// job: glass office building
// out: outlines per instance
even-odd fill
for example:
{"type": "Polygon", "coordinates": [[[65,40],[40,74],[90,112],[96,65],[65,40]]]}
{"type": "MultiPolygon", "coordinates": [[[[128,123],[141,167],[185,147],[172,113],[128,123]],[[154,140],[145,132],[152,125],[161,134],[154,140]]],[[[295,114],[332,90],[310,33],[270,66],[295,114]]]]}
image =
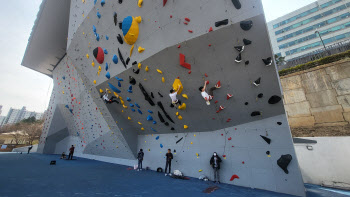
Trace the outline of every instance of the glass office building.
{"type": "Polygon", "coordinates": [[[289,60],[294,59],[324,47],[319,36],[315,31],[318,31],[326,46],[335,43],[344,41],[350,39],[350,0],[319,0],[315,2],[286,15],[272,21],[268,22],[268,26],[269,34],[273,50],[275,54],[285,57],[285,60],[289,60]]]}

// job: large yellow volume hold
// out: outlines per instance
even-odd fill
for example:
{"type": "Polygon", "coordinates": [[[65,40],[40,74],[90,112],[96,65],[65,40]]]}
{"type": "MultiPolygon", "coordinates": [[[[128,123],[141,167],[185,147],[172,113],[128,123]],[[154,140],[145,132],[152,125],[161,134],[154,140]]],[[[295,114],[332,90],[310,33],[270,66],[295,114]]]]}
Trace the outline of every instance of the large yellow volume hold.
{"type": "Polygon", "coordinates": [[[173,85],[173,90],[177,91],[178,89],[180,90],[177,92],[177,94],[181,94],[181,93],[183,89],[182,83],[181,83],[180,79],[175,79],[173,85]],[[180,89],[179,89],[179,85],[180,85],[180,89]]]}

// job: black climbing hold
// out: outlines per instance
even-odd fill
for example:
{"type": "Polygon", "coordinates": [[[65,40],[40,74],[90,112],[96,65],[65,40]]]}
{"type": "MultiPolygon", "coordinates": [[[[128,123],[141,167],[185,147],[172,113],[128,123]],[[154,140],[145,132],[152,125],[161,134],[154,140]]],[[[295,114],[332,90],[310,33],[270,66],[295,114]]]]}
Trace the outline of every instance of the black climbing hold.
{"type": "Polygon", "coordinates": [[[158,92],[159,95],[162,99],[163,97],[163,95],[158,92]]]}
{"type": "Polygon", "coordinates": [[[119,27],[122,31],[122,22],[119,22],[119,27]]]}
{"type": "Polygon", "coordinates": [[[164,123],[165,121],[160,112],[158,110],[158,116],[161,122],[164,123]]]}
{"type": "Polygon", "coordinates": [[[243,39],[244,46],[245,45],[249,45],[253,42],[247,39],[243,39]]]}
{"type": "Polygon", "coordinates": [[[250,30],[253,25],[253,23],[250,19],[249,21],[244,21],[240,22],[240,25],[243,30],[246,31],[250,30]]]}
{"type": "Polygon", "coordinates": [[[270,151],[267,151],[266,154],[269,155],[270,155],[270,151]]]}
{"type": "Polygon", "coordinates": [[[255,111],[251,113],[251,115],[252,117],[261,115],[261,112],[257,111],[255,111]]]}
{"type": "Polygon", "coordinates": [[[175,130],[172,126],[171,130],[175,130]]]}
{"type": "Polygon", "coordinates": [[[135,61],[131,64],[134,65],[138,64],[137,63],[137,61],[135,61]]]}
{"type": "Polygon", "coordinates": [[[258,79],[253,82],[253,83],[255,86],[259,86],[261,82],[261,77],[258,78],[258,79]]]}
{"type": "Polygon", "coordinates": [[[154,106],[155,105],[151,98],[150,98],[148,94],[144,88],[141,83],[139,83],[139,87],[141,91],[145,97],[145,100],[149,102],[151,106],[154,106]]]}
{"type": "Polygon", "coordinates": [[[139,74],[140,69],[134,70],[133,68],[133,72],[136,74],[139,74]]]}
{"type": "Polygon", "coordinates": [[[264,136],[260,135],[269,145],[271,143],[271,139],[264,136]]]}
{"type": "Polygon", "coordinates": [[[176,145],[177,144],[184,138],[182,136],[180,139],[176,141],[176,145]]]}
{"type": "Polygon", "coordinates": [[[169,123],[167,122],[163,123],[167,126],[169,126],[169,123]]]}
{"type": "Polygon", "coordinates": [[[244,46],[236,46],[234,47],[239,53],[240,51],[240,53],[244,51],[244,46]]]}
{"type": "Polygon", "coordinates": [[[245,101],[245,105],[248,105],[250,103],[246,102],[245,101]]]}
{"type": "Polygon", "coordinates": [[[119,4],[122,4],[123,0],[118,0],[119,4]]]}
{"type": "Polygon", "coordinates": [[[276,95],[272,96],[268,101],[269,104],[276,104],[281,101],[281,97],[280,97],[276,95]]]}
{"type": "Polygon", "coordinates": [[[173,123],[175,122],[171,119],[171,118],[167,113],[164,108],[161,102],[159,102],[161,101],[157,102],[157,104],[162,110],[166,117],[173,123]]]}
{"type": "Polygon", "coordinates": [[[215,27],[218,27],[223,25],[227,25],[228,23],[228,19],[226,19],[224,20],[215,22],[215,27]]]}
{"type": "Polygon", "coordinates": [[[247,61],[245,63],[246,66],[250,64],[249,63],[251,62],[247,61]]]}
{"type": "Polygon", "coordinates": [[[238,53],[240,54],[236,57],[235,62],[240,63],[242,60],[241,53],[238,53]]]}
{"type": "Polygon", "coordinates": [[[153,92],[151,92],[151,97],[154,98],[153,92]]]}
{"type": "Polygon", "coordinates": [[[282,125],[282,122],[277,122],[278,125],[282,125]]]}
{"type": "Polygon", "coordinates": [[[241,8],[241,4],[239,0],[232,0],[232,2],[236,9],[240,9],[241,8]]]}
{"type": "Polygon", "coordinates": [[[123,44],[123,40],[120,34],[118,34],[117,39],[120,44],[123,44]]]}
{"type": "Polygon", "coordinates": [[[133,85],[137,84],[136,83],[136,80],[131,76],[129,76],[129,83],[133,85]]]}
{"type": "Polygon", "coordinates": [[[285,155],[282,155],[277,161],[278,166],[287,174],[289,173],[287,168],[290,163],[292,159],[292,156],[289,154],[285,155]]]}
{"type": "Polygon", "coordinates": [[[113,15],[115,26],[117,25],[117,14],[118,13],[114,12],[114,17],[113,15]]]}
{"type": "Polygon", "coordinates": [[[272,59],[273,58],[269,57],[266,59],[262,59],[262,60],[266,66],[270,66],[272,63],[272,59]]]}
{"type": "Polygon", "coordinates": [[[127,66],[130,60],[129,56],[126,61],[127,66]]]}
{"type": "Polygon", "coordinates": [[[260,93],[260,95],[259,93],[257,97],[259,98],[263,98],[263,93],[260,93]]]}
{"type": "Polygon", "coordinates": [[[120,59],[123,64],[125,68],[127,68],[126,64],[122,55],[118,47],[119,60],[120,59]]]}

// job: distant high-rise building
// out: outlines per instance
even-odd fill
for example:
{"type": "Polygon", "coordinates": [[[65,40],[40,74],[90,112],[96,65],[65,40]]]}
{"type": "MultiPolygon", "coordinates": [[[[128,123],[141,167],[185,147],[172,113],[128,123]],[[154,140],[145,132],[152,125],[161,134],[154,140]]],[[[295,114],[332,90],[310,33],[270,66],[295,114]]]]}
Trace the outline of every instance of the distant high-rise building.
{"type": "Polygon", "coordinates": [[[0,105],[0,116],[2,113],[2,107],[4,106],[0,105]]]}
{"type": "Polygon", "coordinates": [[[6,116],[0,116],[0,127],[3,125],[6,119],[6,116]]]}
{"type": "Polygon", "coordinates": [[[40,113],[28,111],[27,112],[26,107],[22,107],[22,109],[16,109],[10,108],[10,109],[4,121],[3,120],[3,124],[14,124],[19,122],[22,120],[27,119],[31,117],[35,117],[36,120],[42,119],[43,115],[43,113],[40,113]]]}

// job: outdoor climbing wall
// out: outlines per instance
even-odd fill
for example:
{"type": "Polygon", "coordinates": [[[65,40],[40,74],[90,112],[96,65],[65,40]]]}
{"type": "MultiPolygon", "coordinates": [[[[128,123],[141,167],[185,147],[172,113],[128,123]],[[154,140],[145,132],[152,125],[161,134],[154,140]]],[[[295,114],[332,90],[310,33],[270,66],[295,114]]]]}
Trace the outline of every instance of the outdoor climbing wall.
{"type": "Polygon", "coordinates": [[[95,0],[92,8],[92,1],[72,1],[67,55],[62,62],[54,71],[55,85],[39,150],[45,153],[60,153],[67,150],[71,144],[75,144],[77,154],[82,156],[95,155],[115,158],[128,159],[136,164],[137,151],[141,148],[145,151],[144,167],[148,166],[153,170],[165,167],[165,154],[168,148],[175,150],[172,170],[178,169],[187,176],[196,177],[203,175],[213,178],[209,160],[214,151],[223,159],[220,182],[302,196],[305,196],[303,183],[281,97],[281,91],[268,36],[261,0],[247,0],[238,4],[237,0],[212,1],[206,0],[177,1],[173,0],[165,1],[157,0],[127,1],[95,0]],[[214,91],[214,97],[208,106],[198,90],[205,82],[209,80],[207,90],[220,82],[221,88],[214,91]],[[171,105],[169,91],[181,81],[182,91],[177,97],[183,104],[178,109],[171,105]],[[108,104],[101,98],[107,91],[109,99],[119,101],[108,104]],[[60,127],[56,126],[56,120],[66,125],[60,127]],[[233,175],[240,177],[230,181],[233,175]]]}

